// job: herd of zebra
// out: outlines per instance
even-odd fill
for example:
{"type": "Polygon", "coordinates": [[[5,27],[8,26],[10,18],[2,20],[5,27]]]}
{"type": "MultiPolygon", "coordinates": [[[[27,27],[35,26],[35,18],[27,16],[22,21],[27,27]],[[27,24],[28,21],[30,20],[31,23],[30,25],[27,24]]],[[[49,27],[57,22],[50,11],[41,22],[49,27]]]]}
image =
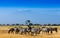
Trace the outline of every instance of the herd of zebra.
{"type": "Polygon", "coordinates": [[[31,27],[26,28],[18,27],[20,28],[16,27],[13,27],[15,28],[10,28],[8,31],[9,35],[11,33],[16,33],[16,34],[20,33],[22,35],[23,34],[27,34],[27,33],[32,35],[36,35],[42,33],[40,32],[44,33],[51,34],[54,32],[52,31],[58,32],[58,29],[57,28],[53,28],[49,27],[48,28],[44,27],[37,28],[31,27]]]}

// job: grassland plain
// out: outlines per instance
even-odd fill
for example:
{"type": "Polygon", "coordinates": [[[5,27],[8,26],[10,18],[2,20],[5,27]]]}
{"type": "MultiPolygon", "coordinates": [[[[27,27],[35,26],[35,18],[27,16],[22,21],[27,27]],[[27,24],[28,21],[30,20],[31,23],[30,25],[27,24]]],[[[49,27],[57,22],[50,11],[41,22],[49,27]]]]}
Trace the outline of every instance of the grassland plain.
{"type": "MultiPolygon", "coordinates": [[[[42,34],[42,33],[36,36],[32,36],[28,34],[26,35],[16,34],[12,33],[14,34],[8,34],[8,30],[13,27],[16,27],[14,26],[0,26],[0,38],[60,38],[60,26],[45,26],[48,27],[53,27],[51,28],[57,27],[58,28],[58,32],[56,33],[57,32],[53,32],[53,34],[44,34],[46,33],[42,34]]],[[[21,27],[25,28],[27,26],[21,26],[21,27]]],[[[35,26],[37,28],[40,26],[35,26]]],[[[19,27],[19,26],[15,26],[18,27],[19,27]]]]}

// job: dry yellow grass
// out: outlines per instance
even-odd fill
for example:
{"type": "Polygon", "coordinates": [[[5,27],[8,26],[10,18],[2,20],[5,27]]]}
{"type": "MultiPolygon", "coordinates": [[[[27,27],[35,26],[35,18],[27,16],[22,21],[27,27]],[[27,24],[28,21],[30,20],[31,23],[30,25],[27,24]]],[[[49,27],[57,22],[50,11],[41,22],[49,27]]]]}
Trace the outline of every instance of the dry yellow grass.
{"type": "MultiPolygon", "coordinates": [[[[60,26],[51,26],[49,27],[54,27],[52,28],[57,27],[58,29],[58,33],[54,32],[53,34],[44,34],[46,33],[42,34],[42,33],[36,36],[32,36],[27,34],[27,35],[14,34],[9,34],[7,33],[8,29],[13,27],[15,26],[0,26],[0,38],[60,38],[60,26]]],[[[47,27],[48,27],[48,26],[47,25],[47,27]]]]}

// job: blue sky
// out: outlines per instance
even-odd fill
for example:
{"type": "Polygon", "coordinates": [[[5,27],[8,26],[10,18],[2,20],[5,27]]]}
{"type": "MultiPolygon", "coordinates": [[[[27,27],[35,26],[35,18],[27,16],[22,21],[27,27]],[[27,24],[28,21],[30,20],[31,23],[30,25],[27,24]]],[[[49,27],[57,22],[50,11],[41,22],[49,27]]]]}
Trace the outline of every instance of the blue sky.
{"type": "Polygon", "coordinates": [[[8,24],[19,23],[19,24],[23,23],[24,24],[26,19],[27,21],[28,19],[31,20],[32,23],[47,24],[51,23],[52,24],[56,24],[54,23],[59,24],[60,22],[60,1],[58,0],[0,0],[0,24],[8,24]]]}

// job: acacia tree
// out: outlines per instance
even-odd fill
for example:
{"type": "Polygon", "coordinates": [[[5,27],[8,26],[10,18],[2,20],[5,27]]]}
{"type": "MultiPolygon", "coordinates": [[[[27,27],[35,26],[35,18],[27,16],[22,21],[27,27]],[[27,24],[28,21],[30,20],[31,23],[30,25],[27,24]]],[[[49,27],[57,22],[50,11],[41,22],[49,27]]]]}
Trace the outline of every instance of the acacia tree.
{"type": "Polygon", "coordinates": [[[10,24],[7,24],[8,27],[10,24]]]}
{"type": "Polygon", "coordinates": [[[31,22],[29,25],[33,25],[31,22]]]}
{"type": "Polygon", "coordinates": [[[1,23],[0,25],[1,27],[1,23]]]}
{"type": "Polygon", "coordinates": [[[17,23],[16,23],[16,25],[21,25],[17,23]]]}
{"type": "Polygon", "coordinates": [[[33,25],[30,20],[26,20],[26,22],[25,22],[28,27],[29,27],[30,29],[31,25],[33,25]]]}
{"type": "Polygon", "coordinates": [[[47,24],[44,24],[44,26],[47,26],[47,24]]]}
{"type": "Polygon", "coordinates": [[[51,26],[51,24],[48,24],[48,26],[51,26]]]}
{"type": "Polygon", "coordinates": [[[57,24],[52,24],[52,26],[57,26],[57,24]]]}
{"type": "Polygon", "coordinates": [[[57,26],[60,26],[60,24],[57,24],[57,26]]]}
{"type": "Polygon", "coordinates": [[[29,25],[31,21],[30,20],[26,20],[26,25],[29,25]]]}
{"type": "Polygon", "coordinates": [[[15,24],[12,24],[13,27],[15,24]]]}

